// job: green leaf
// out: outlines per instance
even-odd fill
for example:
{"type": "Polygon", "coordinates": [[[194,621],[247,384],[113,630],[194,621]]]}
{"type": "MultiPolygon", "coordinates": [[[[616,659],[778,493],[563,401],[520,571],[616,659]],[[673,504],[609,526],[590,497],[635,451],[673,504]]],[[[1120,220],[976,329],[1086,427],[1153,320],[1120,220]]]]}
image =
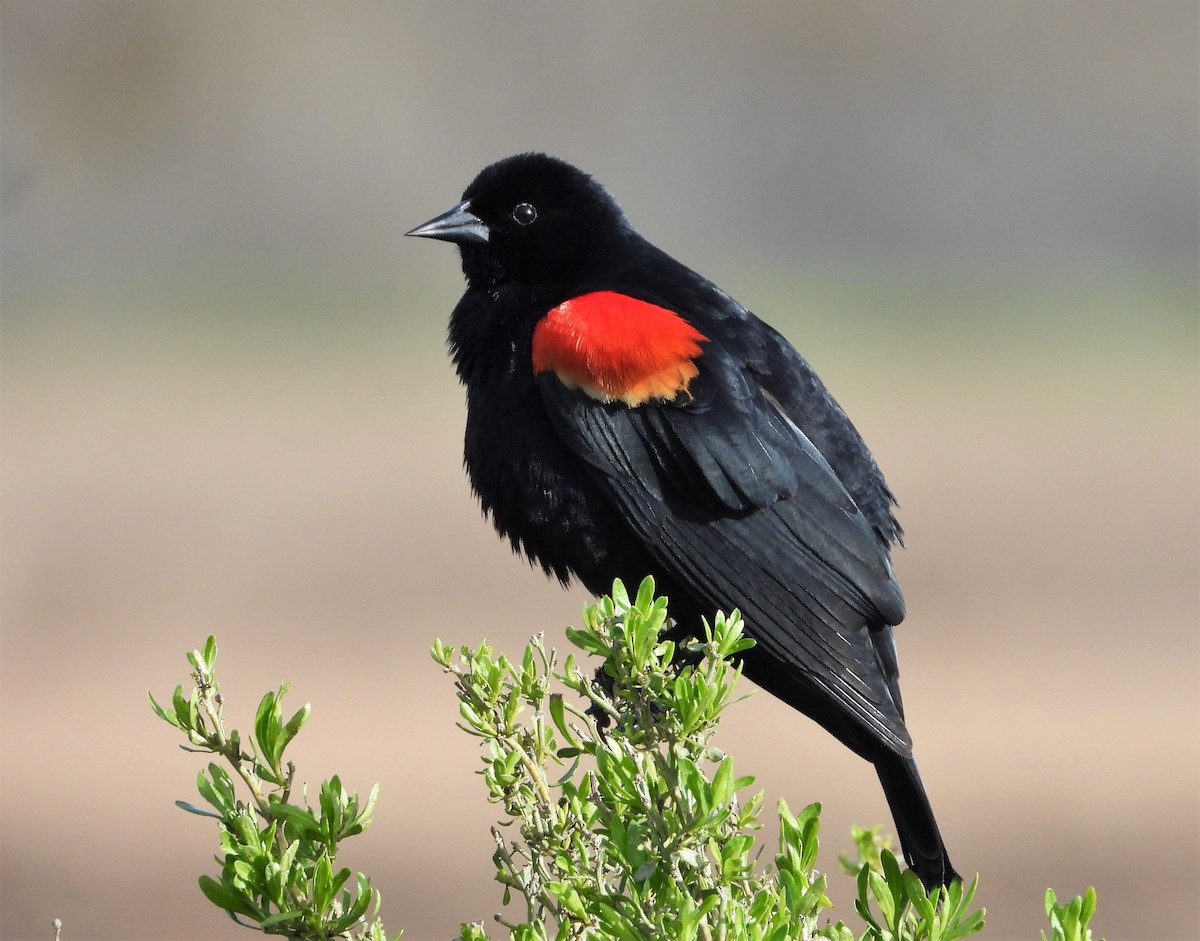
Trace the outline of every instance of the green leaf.
{"type": "Polygon", "coordinates": [[[236,802],[233,798],[231,783],[221,767],[210,763],[207,769],[202,769],[197,775],[197,788],[202,798],[212,806],[224,817],[230,817],[236,812],[235,807],[236,802]],[[211,781],[208,774],[212,775],[211,781]]]}
{"type": "Polygon", "coordinates": [[[282,761],[282,755],[287,746],[293,739],[307,721],[311,713],[311,703],[305,703],[283,726],[278,743],[278,759],[282,761]]]}
{"type": "MultiPolygon", "coordinates": [[[[159,705],[151,693],[147,690],[147,694],[153,710],[157,716],[177,728],[183,730],[184,726],[179,719],[175,709],[165,709],[159,705]]],[[[182,693],[182,687],[180,687],[177,692],[181,697],[182,693]]]]}
{"type": "Polygon", "coordinates": [[[283,820],[297,828],[301,836],[310,839],[318,838],[320,834],[320,827],[314,814],[306,808],[284,803],[275,803],[270,808],[270,814],[273,818],[283,820]]]}
{"type": "Polygon", "coordinates": [[[566,719],[564,701],[561,693],[553,693],[549,698],[549,710],[553,724],[570,748],[578,751],[581,747],[580,743],[571,730],[566,719]]]}
{"type": "Polygon", "coordinates": [[[362,918],[373,901],[378,909],[378,893],[371,888],[369,880],[360,873],[357,877],[357,897],[350,905],[348,895],[344,897],[345,910],[342,916],[334,921],[331,927],[333,935],[343,933],[362,918]]]}
{"type": "Polygon", "coordinates": [[[454,650],[453,646],[443,644],[440,639],[436,639],[430,650],[431,657],[440,665],[444,668],[449,669],[452,663],[454,650]]]}
{"type": "Polygon", "coordinates": [[[291,922],[303,917],[304,911],[282,911],[278,913],[262,919],[260,923],[260,928],[265,931],[274,926],[291,922]]]}
{"type": "Polygon", "coordinates": [[[211,673],[215,665],[217,654],[217,644],[214,636],[210,635],[207,639],[202,654],[202,658],[208,672],[211,673]]]}
{"type": "Polygon", "coordinates": [[[645,941],[644,937],[629,918],[610,903],[603,901],[598,901],[594,908],[594,914],[607,934],[621,941],[645,941]]]}
{"type": "Polygon", "coordinates": [[[1089,886],[1082,897],[1079,918],[1081,926],[1086,928],[1091,919],[1094,915],[1097,907],[1097,894],[1094,887],[1089,886]]]}
{"type": "MultiPolygon", "coordinates": [[[[656,599],[654,593],[655,586],[655,582],[652,576],[646,576],[639,585],[635,602],[634,607],[643,612],[648,611],[656,599]]],[[[614,598],[616,593],[616,586],[622,584],[618,580],[614,585],[614,598]]],[[[621,585],[621,591],[624,592],[624,587],[621,585]]],[[[666,599],[660,599],[665,602],[666,599]]]]}
{"type": "Polygon", "coordinates": [[[333,875],[330,887],[331,889],[331,897],[336,896],[348,880],[352,874],[351,869],[343,867],[333,875]]]}
{"type": "Polygon", "coordinates": [[[571,628],[567,628],[566,633],[567,638],[570,642],[583,651],[603,658],[608,656],[611,648],[604,640],[591,631],[571,628]]]}
{"type": "Polygon", "coordinates": [[[377,782],[372,788],[365,803],[353,818],[353,824],[357,827],[359,832],[366,829],[372,821],[373,813],[375,807],[378,799],[380,786],[377,782]]]}
{"type": "Polygon", "coordinates": [[[935,890],[933,899],[928,895],[923,884],[917,875],[911,870],[906,870],[902,875],[906,897],[926,925],[931,925],[935,923],[935,905],[933,900],[940,896],[940,890],[935,890]]]}
{"type": "Polygon", "coordinates": [[[239,914],[260,922],[264,917],[262,910],[246,895],[207,876],[202,874],[199,878],[199,885],[202,892],[210,901],[221,909],[239,914]]]}
{"type": "Polygon", "coordinates": [[[726,757],[719,765],[712,781],[712,805],[721,806],[728,804],[733,795],[732,758],[726,757]]]}
{"type": "Polygon", "coordinates": [[[259,750],[268,768],[273,772],[279,771],[279,750],[277,746],[279,735],[281,711],[278,694],[268,691],[261,699],[255,716],[255,740],[259,750]]]}
{"type": "Polygon", "coordinates": [[[187,802],[180,800],[176,800],[174,805],[187,812],[199,816],[208,817],[220,820],[223,819],[222,815],[198,808],[187,802]]]}
{"type": "Polygon", "coordinates": [[[583,898],[575,887],[565,882],[552,882],[547,884],[546,888],[558,901],[565,910],[580,919],[586,919],[588,914],[583,898]]]}
{"type": "Polygon", "coordinates": [[[226,817],[225,824],[239,841],[241,845],[256,854],[262,850],[262,837],[258,830],[256,819],[247,811],[226,817]]]}
{"type": "MultiPolygon", "coordinates": [[[[1089,887],[1083,896],[1077,896],[1063,906],[1059,904],[1053,889],[1048,889],[1045,898],[1045,909],[1050,924],[1052,941],[1090,941],[1092,933],[1088,925],[1095,912],[1097,899],[1094,887],[1089,887]]],[[[1046,938],[1044,931],[1041,937],[1046,938]]]]}
{"type": "Polygon", "coordinates": [[[882,934],[882,927],[875,918],[870,903],[871,898],[876,895],[874,888],[874,883],[881,878],[875,874],[871,868],[864,865],[859,870],[856,881],[857,885],[857,897],[854,904],[856,911],[860,916],[877,935],[882,934]]]}
{"type": "Polygon", "coordinates": [[[313,907],[318,915],[323,915],[333,901],[334,894],[332,866],[328,855],[323,855],[317,860],[313,875],[313,907]]]}
{"type": "Polygon", "coordinates": [[[322,783],[318,793],[320,812],[319,822],[324,842],[331,845],[336,843],[341,830],[349,797],[342,787],[339,777],[335,775],[330,779],[322,783]]]}
{"type": "Polygon", "coordinates": [[[628,612],[630,605],[628,594],[622,580],[615,578],[611,595],[612,603],[616,610],[622,612],[628,612]]]}
{"type": "Polygon", "coordinates": [[[184,696],[182,685],[176,687],[172,697],[173,705],[173,712],[177,718],[179,727],[184,730],[195,729],[195,719],[196,711],[194,703],[184,696]]]}

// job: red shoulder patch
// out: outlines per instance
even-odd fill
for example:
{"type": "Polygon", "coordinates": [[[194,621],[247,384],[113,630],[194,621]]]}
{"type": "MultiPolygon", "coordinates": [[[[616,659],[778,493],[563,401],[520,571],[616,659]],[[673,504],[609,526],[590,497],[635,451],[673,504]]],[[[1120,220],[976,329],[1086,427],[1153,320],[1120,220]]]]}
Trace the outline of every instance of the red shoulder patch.
{"type": "Polygon", "coordinates": [[[580,389],[603,402],[622,401],[634,407],[650,399],[671,399],[685,390],[698,372],[693,360],[703,353],[699,344],[708,339],[674,311],[615,292],[599,291],[572,298],[549,311],[535,327],[532,344],[532,361],[535,374],[552,370],[566,386],[580,389]]]}

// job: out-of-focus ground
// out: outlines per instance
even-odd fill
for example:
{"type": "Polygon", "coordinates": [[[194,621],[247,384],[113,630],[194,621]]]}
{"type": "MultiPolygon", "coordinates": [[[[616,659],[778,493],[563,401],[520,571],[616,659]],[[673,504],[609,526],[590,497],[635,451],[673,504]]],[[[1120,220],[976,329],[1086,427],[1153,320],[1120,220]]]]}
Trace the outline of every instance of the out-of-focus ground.
{"type": "MultiPolygon", "coordinates": [[[[460,470],[462,399],[444,356],[442,327],[461,286],[452,249],[398,236],[447,205],[487,159],[543,145],[595,170],[647,234],[775,323],[809,356],[856,421],[900,497],[908,547],[897,559],[910,613],[900,635],[905,695],[922,767],[956,866],[981,876],[991,938],[1037,938],[1045,887],[1067,896],[1098,887],[1097,930],[1111,938],[1196,937],[1200,676],[1200,449],[1197,430],[1196,19],[1192,4],[808,5],[749,14],[744,5],[571,8],[477,4],[0,3],[3,342],[0,381],[0,938],[47,939],[58,916],[66,939],[247,937],[201,898],[195,877],[214,868],[215,832],[171,803],[192,798],[199,763],[149,711],[145,689],[165,697],[185,676],[184,651],[217,634],[229,716],[245,727],[266,684],[287,680],[315,714],[294,748],[302,774],[382,791],[374,827],[349,845],[344,863],[372,874],[389,928],[416,939],[445,937],[498,907],[476,745],[456,730],[453,691],[425,653],[433,637],[517,650],[534,630],[558,639],[587,599],[561,590],[513,557],[480,519],[460,470]]],[[[873,772],[808,722],[761,693],[732,710],[719,740],[774,801],[824,801],[823,864],[848,848],[850,823],[889,822],[873,772]]],[[[850,880],[833,874],[843,918],[850,880]]]]}

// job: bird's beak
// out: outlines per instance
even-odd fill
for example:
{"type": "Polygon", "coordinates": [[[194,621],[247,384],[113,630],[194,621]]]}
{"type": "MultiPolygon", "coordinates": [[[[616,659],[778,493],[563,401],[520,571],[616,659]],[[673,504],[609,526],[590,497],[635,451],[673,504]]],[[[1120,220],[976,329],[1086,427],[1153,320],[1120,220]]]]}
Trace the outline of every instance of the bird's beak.
{"type": "Polygon", "coordinates": [[[469,211],[470,200],[462,202],[443,213],[407,232],[407,236],[427,237],[461,244],[474,243],[479,244],[486,243],[489,238],[489,229],[481,219],[469,211]]]}

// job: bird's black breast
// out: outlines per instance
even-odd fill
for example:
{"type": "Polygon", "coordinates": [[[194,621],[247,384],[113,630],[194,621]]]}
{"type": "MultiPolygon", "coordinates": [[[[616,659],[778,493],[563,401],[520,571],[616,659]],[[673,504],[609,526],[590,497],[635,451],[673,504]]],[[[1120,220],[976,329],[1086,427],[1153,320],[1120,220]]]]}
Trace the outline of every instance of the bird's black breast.
{"type": "Polygon", "coordinates": [[[515,549],[565,584],[575,575],[592,593],[607,594],[615,577],[637,578],[653,569],[649,558],[580,463],[556,437],[534,389],[527,395],[469,404],[463,455],[470,482],[485,512],[499,533],[507,538],[515,549]]]}
{"type": "Polygon", "coordinates": [[[481,297],[469,291],[451,318],[450,344],[456,368],[467,392],[467,417],[464,444],[464,460],[470,483],[493,527],[518,551],[565,584],[574,576],[596,595],[610,592],[614,578],[636,581],[654,569],[649,556],[593,480],[581,460],[564,445],[553,426],[531,372],[531,328],[510,330],[507,342],[499,342],[493,328],[498,318],[513,326],[526,314],[504,304],[502,296],[481,297]]]}

